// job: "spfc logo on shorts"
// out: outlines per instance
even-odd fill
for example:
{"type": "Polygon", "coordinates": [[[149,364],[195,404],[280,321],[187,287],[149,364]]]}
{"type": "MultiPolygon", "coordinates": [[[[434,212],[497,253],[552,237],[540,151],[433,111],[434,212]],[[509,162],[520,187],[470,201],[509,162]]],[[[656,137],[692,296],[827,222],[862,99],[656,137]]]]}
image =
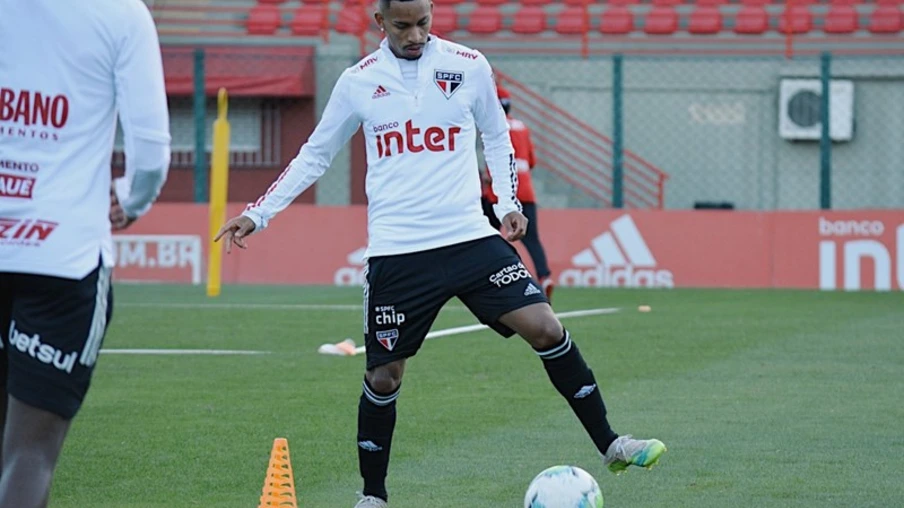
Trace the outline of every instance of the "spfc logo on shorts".
{"type": "Polygon", "coordinates": [[[434,80],[438,87],[448,100],[463,84],[463,72],[451,71],[435,70],[435,75],[434,80]]]}
{"type": "Polygon", "coordinates": [[[398,329],[391,329],[393,330],[379,331],[376,332],[376,338],[379,343],[385,348],[390,351],[392,351],[397,342],[399,335],[398,329]]]}

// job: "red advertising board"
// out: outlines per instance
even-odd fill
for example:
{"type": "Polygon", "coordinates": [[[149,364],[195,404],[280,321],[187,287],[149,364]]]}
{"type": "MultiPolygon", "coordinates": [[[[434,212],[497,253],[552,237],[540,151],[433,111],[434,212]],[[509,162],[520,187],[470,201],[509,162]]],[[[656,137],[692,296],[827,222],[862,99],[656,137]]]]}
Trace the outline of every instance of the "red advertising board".
{"type": "MultiPolygon", "coordinates": [[[[555,279],[560,286],[597,287],[684,287],[779,288],[904,290],[904,211],[800,212],[559,210],[540,210],[539,229],[555,279]]],[[[223,283],[238,283],[362,285],[366,239],[366,211],[364,207],[320,207],[295,204],[281,213],[264,232],[249,238],[249,248],[224,256],[223,283]]],[[[116,279],[202,283],[206,275],[208,217],[204,205],[160,203],[124,234],[115,235],[118,257],[116,279]]],[[[241,205],[230,205],[229,214],[239,213],[241,205]]]]}

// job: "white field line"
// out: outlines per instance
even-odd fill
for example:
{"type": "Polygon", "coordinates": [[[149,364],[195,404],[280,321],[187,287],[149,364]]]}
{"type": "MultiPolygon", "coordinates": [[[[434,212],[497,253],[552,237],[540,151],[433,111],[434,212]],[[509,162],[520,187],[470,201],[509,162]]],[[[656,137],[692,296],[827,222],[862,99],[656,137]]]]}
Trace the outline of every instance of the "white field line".
{"type": "MultiPolygon", "coordinates": [[[[192,310],[199,309],[251,309],[274,310],[301,310],[324,311],[363,311],[363,304],[297,304],[275,303],[188,303],[166,302],[115,302],[115,307],[137,308],[180,309],[192,310]]],[[[443,308],[444,311],[468,311],[465,307],[452,306],[443,308]]]]}
{"type": "Polygon", "coordinates": [[[238,350],[215,350],[193,349],[102,349],[100,353],[111,354],[140,355],[211,355],[215,356],[228,355],[259,355],[270,354],[270,351],[238,350]]]}
{"type": "MultiPolygon", "coordinates": [[[[482,324],[476,324],[428,332],[425,339],[430,339],[479,331],[489,327],[482,324]]],[[[620,311],[620,308],[601,308],[597,309],[591,309],[571,311],[556,313],[556,316],[560,319],[608,314],[612,314],[620,311]]],[[[365,352],[366,348],[362,345],[355,349],[356,354],[360,354],[365,352]]]]}

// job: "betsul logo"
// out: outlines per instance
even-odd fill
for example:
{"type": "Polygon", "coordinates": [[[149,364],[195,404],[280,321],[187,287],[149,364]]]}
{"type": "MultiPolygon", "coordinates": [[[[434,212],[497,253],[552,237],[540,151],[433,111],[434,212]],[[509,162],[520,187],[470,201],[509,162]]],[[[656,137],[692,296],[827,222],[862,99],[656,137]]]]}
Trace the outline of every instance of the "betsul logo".
{"type": "MultiPolygon", "coordinates": [[[[892,289],[892,246],[882,243],[881,238],[887,230],[885,224],[878,220],[830,220],[819,216],[818,228],[820,238],[831,238],[836,237],[861,239],[836,240],[828,239],[819,240],[819,287],[823,290],[837,290],[838,247],[841,246],[842,257],[843,289],[853,291],[862,289],[862,262],[867,259],[872,261],[875,291],[887,291],[892,289]]],[[[895,231],[896,243],[896,268],[898,289],[904,290],[904,224],[900,224],[895,231]]]]}
{"type": "Polygon", "coordinates": [[[657,269],[657,262],[629,214],[624,215],[610,223],[610,231],[604,232],[591,240],[591,247],[583,250],[572,257],[572,263],[576,268],[564,269],[559,278],[559,284],[563,286],[586,287],[674,287],[674,276],[670,270],[657,269]]]}

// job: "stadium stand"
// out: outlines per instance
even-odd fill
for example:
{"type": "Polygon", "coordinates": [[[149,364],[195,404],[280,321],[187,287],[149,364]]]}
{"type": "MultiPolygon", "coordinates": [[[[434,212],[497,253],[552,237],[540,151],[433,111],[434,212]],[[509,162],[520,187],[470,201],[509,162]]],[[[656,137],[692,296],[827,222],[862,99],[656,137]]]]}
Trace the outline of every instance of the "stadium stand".
{"type": "MultiPolygon", "coordinates": [[[[436,31],[451,37],[490,37],[505,36],[509,42],[539,36],[649,36],[662,41],[671,36],[724,39],[733,35],[755,36],[792,34],[809,38],[832,36],[849,36],[855,40],[901,33],[904,27],[900,0],[796,0],[790,10],[771,0],[701,0],[693,2],[681,0],[523,0],[514,2],[509,0],[439,0],[436,5],[435,18],[436,31]]],[[[154,4],[154,13],[161,35],[197,37],[231,35],[240,31],[249,35],[279,37],[320,37],[324,29],[358,36],[372,26],[369,7],[356,0],[198,0],[184,2],[160,1],[154,4]]]]}

